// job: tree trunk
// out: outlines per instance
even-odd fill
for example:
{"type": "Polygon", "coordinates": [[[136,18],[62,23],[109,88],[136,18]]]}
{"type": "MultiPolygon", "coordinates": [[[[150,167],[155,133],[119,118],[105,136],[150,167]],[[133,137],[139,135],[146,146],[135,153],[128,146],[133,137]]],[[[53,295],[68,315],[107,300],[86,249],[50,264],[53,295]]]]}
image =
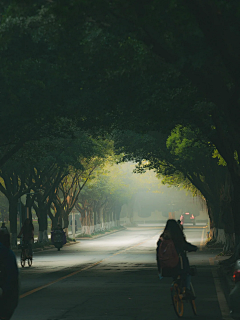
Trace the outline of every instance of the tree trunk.
{"type": "Polygon", "coordinates": [[[225,244],[226,240],[224,229],[218,229],[217,243],[224,245],[225,244]]]}
{"type": "Polygon", "coordinates": [[[218,228],[214,227],[213,230],[213,239],[217,241],[218,235],[218,228]]]}
{"type": "MultiPolygon", "coordinates": [[[[240,181],[237,181],[237,183],[234,183],[233,186],[233,195],[232,208],[234,224],[235,239],[235,243],[236,247],[240,244],[240,181]]],[[[237,180],[239,180],[238,178],[237,180]]]]}
{"type": "Polygon", "coordinates": [[[52,227],[51,227],[53,231],[54,227],[55,229],[58,223],[58,218],[55,214],[55,216],[50,216],[52,224],[52,227]]]}
{"type": "Polygon", "coordinates": [[[106,216],[106,212],[105,205],[102,211],[102,215],[103,229],[105,229],[106,216]]]}
{"type": "Polygon", "coordinates": [[[51,209],[49,209],[49,213],[48,214],[51,220],[52,224],[51,229],[57,228],[56,227],[59,222],[62,227],[62,220],[61,216],[62,217],[59,207],[56,207],[56,205],[54,205],[54,211],[55,215],[53,215],[52,211],[51,213],[51,209]]]}
{"type": "Polygon", "coordinates": [[[93,211],[93,219],[94,223],[92,224],[96,225],[97,223],[97,213],[95,209],[93,211]]]}
{"type": "Polygon", "coordinates": [[[90,210],[88,210],[87,215],[87,234],[91,235],[89,234],[91,234],[91,229],[90,231],[91,227],[90,229],[91,223],[91,214],[90,210]]]}
{"type": "Polygon", "coordinates": [[[47,231],[48,227],[47,218],[47,210],[45,206],[44,206],[40,208],[39,207],[38,216],[39,231],[38,242],[47,242],[48,240],[48,235],[47,231]]]}
{"type": "Polygon", "coordinates": [[[120,220],[121,206],[120,204],[116,204],[115,207],[114,214],[115,212],[114,218],[115,216],[116,226],[118,226],[120,225],[120,220]]]}
{"type": "Polygon", "coordinates": [[[68,235],[69,219],[69,216],[67,212],[65,212],[62,208],[62,212],[61,217],[62,215],[64,225],[63,228],[65,231],[67,237],[68,235]]]}
{"type": "Polygon", "coordinates": [[[234,251],[235,243],[234,235],[229,233],[225,233],[225,242],[223,250],[224,254],[225,253],[233,252],[234,251]]]}
{"type": "Polygon", "coordinates": [[[103,213],[104,208],[102,205],[99,211],[99,215],[101,227],[102,231],[103,230],[104,216],[104,211],[103,213]]]}
{"type": "Polygon", "coordinates": [[[223,261],[221,263],[226,265],[229,264],[233,264],[236,260],[240,258],[240,196],[239,198],[240,190],[240,181],[239,177],[235,172],[233,166],[228,166],[229,171],[231,176],[232,184],[233,188],[232,193],[232,199],[231,203],[232,207],[232,212],[234,224],[235,240],[235,244],[234,253],[230,258],[223,261]]]}
{"type": "Polygon", "coordinates": [[[17,246],[17,222],[18,204],[18,200],[14,198],[8,199],[9,201],[9,216],[10,226],[11,240],[11,244],[13,247],[17,246]]]}

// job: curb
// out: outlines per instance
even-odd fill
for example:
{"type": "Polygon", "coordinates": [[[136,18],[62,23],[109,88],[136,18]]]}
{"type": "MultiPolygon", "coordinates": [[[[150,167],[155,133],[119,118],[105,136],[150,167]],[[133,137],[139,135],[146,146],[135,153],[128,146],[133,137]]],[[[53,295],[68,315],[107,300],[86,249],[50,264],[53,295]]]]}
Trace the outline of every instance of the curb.
{"type": "Polygon", "coordinates": [[[213,259],[216,264],[216,265],[218,268],[218,275],[223,279],[229,290],[229,292],[233,289],[234,285],[233,279],[232,277],[234,269],[235,268],[233,268],[220,264],[220,262],[225,260],[229,258],[229,256],[220,256],[216,255],[213,259]]]}
{"type": "MultiPolygon", "coordinates": [[[[77,240],[65,244],[64,247],[69,246],[76,244],[80,242],[80,240],[94,240],[94,239],[106,236],[120,231],[126,230],[128,228],[123,227],[123,228],[116,230],[112,230],[114,231],[107,232],[103,234],[96,235],[91,237],[87,237],[75,238],[77,240]]],[[[33,248],[33,253],[45,251],[46,250],[55,249],[55,246],[53,245],[49,245],[49,246],[41,248],[33,248]]],[[[21,251],[18,249],[13,249],[12,251],[16,254],[17,254],[21,251]]]]}
{"type": "Polygon", "coordinates": [[[235,286],[232,275],[233,275],[234,268],[227,268],[223,265],[218,265],[218,273],[221,278],[224,279],[225,286],[227,289],[229,295],[230,292],[234,287],[235,286]]]}
{"type": "MultiPolygon", "coordinates": [[[[233,281],[232,274],[233,276],[233,267],[225,266],[219,263],[229,258],[229,256],[217,256],[217,255],[213,258],[212,259],[217,268],[216,271],[217,274],[220,282],[220,285],[229,309],[229,295],[231,291],[234,287],[235,285],[233,281]]],[[[226,319],[232,319],[229,312],[228,318],[226,319]]]]}
{"type": "Polygon", "coordinates": [[[91,237],[82,237],[76,238],[76,241],[83,240],[93,240],[97,238],[103,237],[108,235],[122,231],[128,229],[124,227],[123,228],[116,230],[110,231],[103,234],[96,235],[91,237]]]}
{"type": "MultiPolygon", "coordinates": [[[[35,252],[39,252],[51,249],[55,249],[55,246],[53,245],[51,245],[43,248],[39,248],[33,249],[33,253],[35,252]]],[[[73,245],[78,243],[76,242],[72,241],[74,242],[67,243],[64,245],[62,246],[64,247],[73,245]]]]}

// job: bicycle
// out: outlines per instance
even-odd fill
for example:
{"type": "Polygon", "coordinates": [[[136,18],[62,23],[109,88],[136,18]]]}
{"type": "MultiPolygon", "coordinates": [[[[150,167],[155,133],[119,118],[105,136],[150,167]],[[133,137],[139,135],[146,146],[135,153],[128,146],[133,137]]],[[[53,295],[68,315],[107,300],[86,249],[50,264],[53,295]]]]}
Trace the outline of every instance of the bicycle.
{"type": "Polygon", "coordinates": [[[29,248],[28,244],[22,244],[18,246],[20,247],[19,248],[21,249],[21,253],[20,258],[21,267],[25,267],[25,264],[26,260],[27,260],[29,268],[30,267],[32,266],[32,256],[29,255],[29,251],[28,248],[29,248]]]}
{"type": "Polygon", "coordinates": [[[194,289],[192,283],[190,283],[190,292],[186,292],[186,287],[184,286],[183,279],[179,275],[175,280],[174,278],[170,291],[171,289],[171,296],[175,313],[178,317],[182,317],[184,312],[184,302],[190,302],[193,312],[194,315],[197,315],[197,313],[195,301],[196,296],[195,295],[194,289]]]}

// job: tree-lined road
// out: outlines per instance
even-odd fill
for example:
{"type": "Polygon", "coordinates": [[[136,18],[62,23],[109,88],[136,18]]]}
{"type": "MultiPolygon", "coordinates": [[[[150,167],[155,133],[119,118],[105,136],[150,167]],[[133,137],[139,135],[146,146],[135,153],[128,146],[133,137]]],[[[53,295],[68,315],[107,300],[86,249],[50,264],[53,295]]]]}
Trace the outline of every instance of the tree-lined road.
{"type": "MultiPolygon", "coordinates": [[[[171,279],[166,278],[161,281],[158,279],[156,266],[155,255],[156,242],[161,230],[154,228],[129,228],[123,231],[96,239],[82,241],[78,244],[63,248],[60,252],[49,250],[35,254],[32,268],[25,268],[21,270],[21,298],[12,320],[61,320],[66,319],[70,320],[81,319],[135,320],[156,319],[169,320],[176,319],[171,302],[170,293],[171,279]]],[[[212,272],[216,267],[209,264],[209,259],[215,255],[201,250],[197,252],[189,254],[190,263],[198,266],[198,276],[194,277],[193,281],[197,296],[198,319],[218,320],[223,319],[218,300],[212,272]]],[[[206,232],[201,228],[187,228],[185,232],[187,240],[199,246],[206,232]]],[[[186,304],[185,319],[194,319],[190,306],[186,304]]]]}

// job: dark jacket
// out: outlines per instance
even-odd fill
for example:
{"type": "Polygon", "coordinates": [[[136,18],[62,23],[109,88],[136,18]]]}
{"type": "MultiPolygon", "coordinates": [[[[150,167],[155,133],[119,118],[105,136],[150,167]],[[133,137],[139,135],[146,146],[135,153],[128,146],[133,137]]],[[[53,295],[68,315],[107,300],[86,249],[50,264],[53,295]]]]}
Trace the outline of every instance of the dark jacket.
{"type": "MultiPolygon", "coordinates": [[[[179,245],[179,243],[174,243],[175,247],[176,250],[180,257],[179,263],[177,269],[181,274],[185,274],[190,272],[190,267],[188,258],[186,252],[190,252],[195,251],[198,249],[197,246],[193,245],[185,240],[184,239],[183,244],[179,245]]],[[[160,273],[161,267],[158,260],[158,249],[161,243],[162,239],[168,240],[172,239],[171,236],[170,232],[166,231],[160,236],[160,237],[157,243],[157,257],[156,255],[158,266],[158,270],[160,273]]]]}
{"type": "Polygon", "coordinates": [[[33,226],[29,225],[27,226],[23,225],[18,236],[19,238],[22,234],[23,236],[23,242],[27,242],[33,240],[34,240],[34,230],[33,226]]]}

